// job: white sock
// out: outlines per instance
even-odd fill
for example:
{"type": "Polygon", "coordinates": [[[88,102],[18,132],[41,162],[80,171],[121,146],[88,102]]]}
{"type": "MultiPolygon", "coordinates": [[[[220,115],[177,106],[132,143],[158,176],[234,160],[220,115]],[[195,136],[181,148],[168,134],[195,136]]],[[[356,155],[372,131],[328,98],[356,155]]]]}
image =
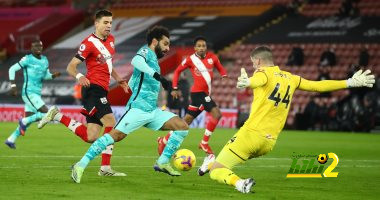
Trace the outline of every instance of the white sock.
{"type": "Polygon", "coordinates": [[[62,118],[63,114],[59,112],[54,116],[54,120],[57,121],[59,121],[60,122],[62,118]]]}
{"type": "Polygon", "coordinates": [[[102,165],[101,168],[102,171],[107,171],[111,169],[111,166],[109,165],[102,165]]]}
{"type": "Polygon", "coordinates": [[[211,136],[213,132],[208,130],[209,129],[205,129],[205,131],[204,135],[209,136],[211,136]]]}

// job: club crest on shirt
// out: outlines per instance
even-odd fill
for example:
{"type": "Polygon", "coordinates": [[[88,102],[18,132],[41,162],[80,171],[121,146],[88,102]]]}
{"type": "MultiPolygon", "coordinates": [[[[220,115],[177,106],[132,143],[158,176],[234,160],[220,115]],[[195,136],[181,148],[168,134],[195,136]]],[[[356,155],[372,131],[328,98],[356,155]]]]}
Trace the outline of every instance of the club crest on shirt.
{"type": "Polygon", "coordinates": [[[212,58],[208,58],[210,59],[207,59],[207,61],[209,64],[213,64],[213,62],[212,58]]]}
{"type": "Polygon", "coordinates": [[[106,97],[101,97],[103,98],[100,98],[101,103],[103,104],[107,104],[108,102],[106,97]]]}
{"type": "Polygon", "coordinates": [[[148,50],[144,48],[144,49],[141,50],[140,53],[142,56],[146,57],[148,53],[148,50]]]}

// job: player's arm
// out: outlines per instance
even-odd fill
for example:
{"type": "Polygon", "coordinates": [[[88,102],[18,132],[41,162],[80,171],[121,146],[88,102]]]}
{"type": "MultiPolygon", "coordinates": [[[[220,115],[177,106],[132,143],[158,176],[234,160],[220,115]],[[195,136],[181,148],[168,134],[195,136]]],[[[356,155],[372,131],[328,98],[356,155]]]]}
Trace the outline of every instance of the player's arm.
{"type": "Polygon", "coordinates": [[[121,78],[114,68],[112,68],[111,76],[118,82],[119,86],[123,88],[123,90],[127,93],[129,93],[129,87],[126,80],[121,78]]]}
{"type": "Polygon", "coordinates": [[[46,80],[51,80],[56,78],[60,76],[61,74],[60,72],[56,72],[52,73],[48,70],[47,70],[43,79],[46,80]]]}
{"type": "Polygon", "coordinates": [[[227,73],[225,69],[218,58],[215,56],[216,57],[215,60],[215,65],[214,65],[222,77],[222,78],[227,77],[227,73]]]}
{"type": "Polygon", "coordinates": [[[352,77],[347,80],[330,80],[316,81],[312,81],[301,78],[300,77],[299,87],[298,87],[300,90],[318,92],[326,92],[338,90],[347,88],[358,87],[372,87],[375,82],[374,75],[370,75],[371,70],[367,70],[363,73],[362,70],[357,71],[352,77]]]}
{"type": "Polygon", "coordinates": [[[17,94],[17,87],[15,81],[15,76],[16,72],[20,70],[21,69],[22,69],[21,65],[20,63],[16,63],[10,67],[9,70],[9,79],[11,83],[11,89],[10,94],[14,96],[18,95],[17,94]]]}
{"type": "Polygon", "coordinates": [[[178,82],[181,72],[183,72],[188,66],[186,60],[188,59],[185,59],[176,69],[174,72],[173,76],[172,85],[173,90],[172,90],[171,94],[173,97],[174,98],[178,98],[180,96],[180,92],[178,90],[178,82]]]}
{"type": "Polygon", "coordinates": [[[90,85],[90,81],[81,73],[78,73],[77,69],[78,65],[83,61],[80,59],[76,56],[77,57],[73,57],[69,64],[68,63],[67,69],[66,69],[70,76],[71,76],[77,79],[79,84],[82,86],[87,87],[91,86],[90,85]]]}
{"type": "Polygon", "coordinates": [[[156,79],[156,80],[161,82],[162,85],[165,90],[168,90],[170,86],[170,82],[163,77],[152,69],[146,62],[145,57],[142,56],[138,54],[134,56],[131,62],[131,63],[133,66],[134,67],[140,71],[149,75],[156,79]]]}
{"type": "Polygon", "coordinates": [[[244,68],[241,68],[241,75],[238,79],[237,86],[237,88],[245,88],[249,87],[252,89],[263,86],[267,83],[268,79],[264,71],[256,71],[253,75],[252,77],[248,78],[248,76],[244,68]]]}

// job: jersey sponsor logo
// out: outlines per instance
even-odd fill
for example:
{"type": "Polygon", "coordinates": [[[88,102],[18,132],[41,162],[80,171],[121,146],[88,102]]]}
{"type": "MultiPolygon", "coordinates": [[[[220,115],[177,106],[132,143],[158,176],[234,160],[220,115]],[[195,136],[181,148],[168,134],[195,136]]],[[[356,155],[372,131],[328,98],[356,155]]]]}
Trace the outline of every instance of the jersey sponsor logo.
{"type": "Polygon", "coordinates": [[[106,97],[101,97],[103,98],[100,98],[101,103],[103,104],[107,104],[108,102],[106,97]]]}
{"type": "Polygon", "coordinates": [[[110,56],[108,56],[104,54],[98,54],[97,58],[96,59],[97,62],[101,64],[102,64],[106,63],[108,59],[112,59],[112,56],[108,55],[110,56]]]}
{"type": "Polygon", "coordinates": [[[337,178],[339,172],[332,172],[339,162],[338,156],[334,153],[328,153],[327,155],[322,153],[323,154],[296,154],[292,155],[292,163],[290,168],[286,177],[289,178],[316,178],[329,177],[333,177],[337,178]],[[324,170],[328,160],[332,160],[331,164],[324,170]]]}

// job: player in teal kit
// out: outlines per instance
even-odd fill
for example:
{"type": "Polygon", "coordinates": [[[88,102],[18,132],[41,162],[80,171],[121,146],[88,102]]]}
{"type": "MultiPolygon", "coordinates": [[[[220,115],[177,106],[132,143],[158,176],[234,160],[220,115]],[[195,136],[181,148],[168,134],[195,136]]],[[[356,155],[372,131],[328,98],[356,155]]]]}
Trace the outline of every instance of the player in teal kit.
{"type": "Polygon", "coordinates": [[[134,68],[133,74],[128,84],[132,90],[132,94],[126,106],[126,111],[114,128],[110,133],[103,136],[95,141],[80,161],[73,166],[71,176],[74,181],[79,184],[83,173],[89,162],[102,152],[107,146],[123,139],[132,132],[143,126],[155,130],[172,130],[174,131],[161,155],[156,162],[154,169],[157,171],[166,173],[172,176],[180,176],[181,174],[173,169],[169,162],[171,157],[177,150],[188,133],[188,125],[180,118],[171,112],[163,111],[157,107],[157,101],[161,84],[166,91],[170,87],[170,83],[160,75],[160,68],[157,61],[168,52],[170,43],[169,36],[169,31],[164,27],[160,26],[156,26],[148,30],[147,37],[147,44],[138,50],[131,63],[134,68]]]}
{"type": "Polygon", "coordinates": [[[15,75],[16,71],[22,69],[24,77],[24,82],[22,90],[22,98],[25,104],[25,117],[19,120],[19,125],[13,133],[9,136],[5,142],[5,144],[14,149],[16,148],[15,143],[16,139],[21,135],[24,135],[27,128],[31,123],[40,120],[44,116],[48,109],[43,101],[41,97],[42,82],[45,80],[50,80],[57,77],[61,74],[58,72],[51,74],[48,68],[49,64],[46,56],[41,55],[43,47],[42,41],[38,40],[31,43],[31,54],[26,55],[17,63],[10,67],[9,72],[9,77],[11,84],[11,94],[15,96],[17,95],[17,88],[15,82],[15,75]]]}

